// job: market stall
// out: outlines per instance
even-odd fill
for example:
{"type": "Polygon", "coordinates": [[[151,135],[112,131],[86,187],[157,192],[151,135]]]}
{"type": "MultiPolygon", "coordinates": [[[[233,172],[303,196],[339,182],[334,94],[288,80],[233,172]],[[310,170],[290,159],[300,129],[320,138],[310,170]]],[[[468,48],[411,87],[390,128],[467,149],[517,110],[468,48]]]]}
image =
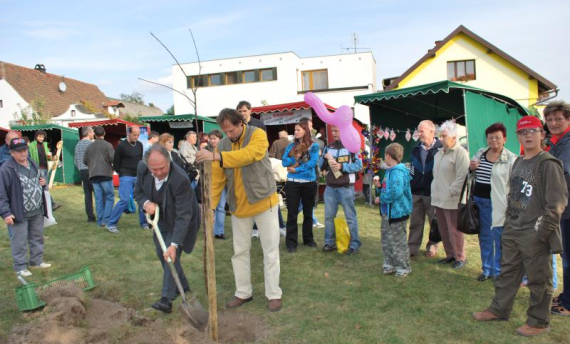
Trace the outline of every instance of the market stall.
{"type": "Polygon", "coordinates": [[[127,135],[127,128],[134,126],[139,126],[141,129],[141,134],[139,139],[146,147],[148,136],[147,126],[143,124],[138,124],[118,119],[105,119],[103,120],[91,121],[77,122],[69,123],[69,127],[78,129],[89,126],[93,127],[100,126],[104,127],[105,131],[105,140],[109,142],[116,148],[121,140],[125,139],[127,135]]]}
{"type": "Polygon", "coordinates": [[[149,124],[151,128],[151,130],[156,131],[161,134],[164,133],[169,133],[174,136],[176,144],[177,143],[185,138],[184,137],[188,131],[202,132],[207,133],[214,129],[220,129],[215,119],[191,114],[187,114],[183,115],[176,115],[172,116],[170,115],[156,116],[140,117],[140,121],[149,124]]]}
{"type": "Polygon", "coordinates": [[[370,107],[370,121],[372,128],[365,134],[372,137],[373,145],[373,153],[383,157],[384,146],[392,142],[397,142],[403,145],[405,149],[404,161],[409,161],[409,153],[418,140],[417,127],[420,121],[427,119],[432,121],[437,125],[449,119],[455,119],[457,123],[466,127],[465,143],[471,156],[479,149],[486,146],[485,128],[496,122],[501,122],[507,127],[507,141],[505,147],[514,152],[519,152],[519,146],[516,134],[516,123],[523,116],[528,115],[528,110],[514,100],[506,96],[473,87],[467,85],[446,80],[444,81],[384,92],[355,96],[355,102],[370,107]]]}
{"type": "Polygon", "coordinates": [[[22,133],[22,137],[27,136],[32,142],[36,131],[41,130],[45,131],[47,135],[45,139],[51,152],[55,157],[56,149],[56,145],[60,140],[63,141],[63,146],[60,157],[62,165],[62,167],[58,167],[55,177],[55,182],[70,184],[81,183],[81,177],[79,172],[74,165],[74,157],[75,147],[79,139],[77,129],[69,128],[53,124],[41,124],[43,125],[20,126],[12,126],[11,129],[22,133]]]}

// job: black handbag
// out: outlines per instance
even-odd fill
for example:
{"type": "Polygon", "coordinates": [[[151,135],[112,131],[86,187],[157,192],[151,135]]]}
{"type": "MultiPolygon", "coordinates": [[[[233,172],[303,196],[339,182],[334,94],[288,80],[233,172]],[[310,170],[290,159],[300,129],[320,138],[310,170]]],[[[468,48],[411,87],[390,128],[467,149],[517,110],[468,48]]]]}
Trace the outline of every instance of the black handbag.
{"type": "Polygon", "coordinates": [[[469,176],[467,176],[465,180],[459,201],[458,206],[458,210],[457,229],[461,232],[465,234],[472,235],[479,234],[480,230],[480,226],[479,209],[477,205],[472,198],[472,192],[473,182],[470,188],[467,188],[468,180],[469,176]],[[466,204],[462,204],[461,201],[466,190],[467,190],[466,204]]]}
{"type": "Polygon", "coordinates": [[[429,241],[432,243],[438,243],[442,241],[441,235],[439,229],[436,217],[434,215],[434,217],[431,222],[430,226],[429,237],[429,241]]]}

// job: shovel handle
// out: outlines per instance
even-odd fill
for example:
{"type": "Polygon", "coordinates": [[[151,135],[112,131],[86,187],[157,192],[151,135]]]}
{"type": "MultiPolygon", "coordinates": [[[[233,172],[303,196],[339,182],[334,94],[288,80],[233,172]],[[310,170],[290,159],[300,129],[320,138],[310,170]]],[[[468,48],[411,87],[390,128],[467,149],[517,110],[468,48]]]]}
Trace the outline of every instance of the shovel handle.
{"type": "MultiPolygon", "coordinates": [[[[151,220],[150,216],[147,212],[145,214],[147,221],[152,227],[163,251],[163,253],[167,253],[167,248],[164,241],[159,229],[158,225],[160,209],[159,207],[156,207],[154,216],[154,220],[151,220]]],[[[171,261],[170,257],[168,257],[166,262],[170,263],[171,261]]]]}

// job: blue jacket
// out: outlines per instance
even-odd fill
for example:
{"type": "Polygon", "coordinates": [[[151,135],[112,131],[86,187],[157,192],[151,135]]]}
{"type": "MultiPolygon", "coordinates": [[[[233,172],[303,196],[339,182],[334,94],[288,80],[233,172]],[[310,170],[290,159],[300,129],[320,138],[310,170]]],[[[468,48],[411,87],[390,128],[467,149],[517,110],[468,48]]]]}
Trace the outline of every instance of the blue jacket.
{"type": "MultiPolygon", "coordinates": [[[[11,215],[15,216],[14,223],[20,223],[25,221],[23,191],[17,169],[17,162],[12,158],[3,163],[0,169],[0,216],[4,219],[11,215]]],[[[36,164],[28,158],[29,166],[38,172],[38,168],[36,164]]]]}
{"type": "Polygon", "coordinates": [[[388,216],[390,223],[401,221],[407,219],[412,210],[412,197],[410,185],[410,181],[411,179],[409,171],[404,164],[401,163],[386,170],[385,176],[382,184],[382,188],[380,197],[381,205],[381,213],[388,216]]]}
{"type": "Polygon", "coordinates": [[[425,166],[422,165],[421,152],[424,149],[421,142],[412,149],[411,156],[411,164],[410,173],[412,177],[411,186],[412,194],[417,195],[431,197],[431,185],[433,178],[434,156],[442,146],[441,141],[434,137],[435,142],[432,147],[428,150],[426,159],[425,166]]]}
{"type": "MultiPolygon", "coordinates": [[[[568,192],[570,193],[570,133],[564,134],[564,136],[560,138],[556,144],[552,145],[553,144],[549,141],[551,147],[550,148],[549,153],[559,160],[563,163],[564,173],[565,179],[567,183],[568,192]]],[[[570,205],[567,205],[562,215],[561,219],[570,219],[570,205]]]]}
{"type": "Polygon", "coordinates": [[[11,158],[12,158],[8,143],[0,147],[0,166],[5,162],[11,158]]]}
{"type": "MultiPolygon", "coordinates": [[[[313,143],[309,149],[308,155],[301,157],[299,166],[295,168],[296,173],[288,173],[286,178],[300,179],[305,180],[316,181],[315,167],[319,158],[319,152],[320,148],[317,143],[313,143]]],[[[291,166],[296,163],[296,159],[289,156],[290,151],[293,149],[296,143],[292,141],[286,148],[282,158],[282,165],[285,167],[291,166]]]]}

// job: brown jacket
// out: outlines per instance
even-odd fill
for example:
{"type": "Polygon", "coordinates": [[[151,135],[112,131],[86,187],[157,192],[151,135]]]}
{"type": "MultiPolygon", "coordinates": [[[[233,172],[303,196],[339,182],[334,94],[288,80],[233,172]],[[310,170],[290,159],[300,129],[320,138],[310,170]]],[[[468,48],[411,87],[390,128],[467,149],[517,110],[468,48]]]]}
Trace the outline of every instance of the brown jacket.
{"type": "Polygon", "coordinates": [[[275,141],[274,141],[269,151],[269,157],[271,158],[275,158],[281,160],[282,160],[283,155],[286,148],[290,142],[287,138],[281,138],[275,141]]]}

